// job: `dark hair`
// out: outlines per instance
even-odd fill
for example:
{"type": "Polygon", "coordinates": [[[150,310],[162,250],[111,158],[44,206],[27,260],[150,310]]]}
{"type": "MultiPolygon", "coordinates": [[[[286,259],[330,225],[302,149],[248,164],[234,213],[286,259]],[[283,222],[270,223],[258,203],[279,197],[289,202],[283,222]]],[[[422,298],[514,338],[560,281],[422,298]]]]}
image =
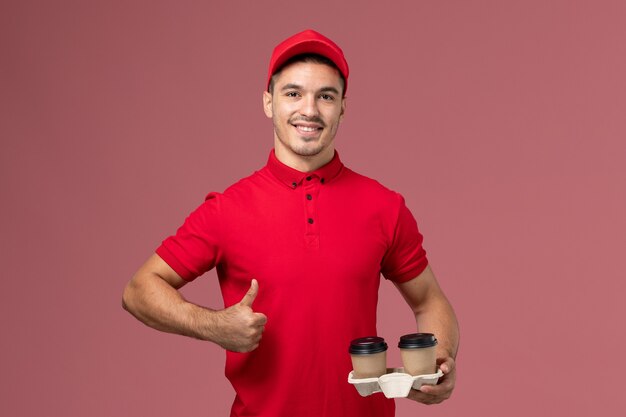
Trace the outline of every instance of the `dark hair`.
{"type": "Polygon", "coordinates": [[[281,73],[283,69],[292,64],[300,62],[307,63],[312,63],[326,65],[337,70],[340,76],[342,91],[342,96],[345,89],[345,80],[339,69],[333,61],[324,56],[317,54],[308,53],[304,54],[296,55],[287,60],[281,67],[276,70],[270,79],[270,82],[268,88],[268,92],[273,95],[273,90],[275,81],[277,76],[281,73]]]}

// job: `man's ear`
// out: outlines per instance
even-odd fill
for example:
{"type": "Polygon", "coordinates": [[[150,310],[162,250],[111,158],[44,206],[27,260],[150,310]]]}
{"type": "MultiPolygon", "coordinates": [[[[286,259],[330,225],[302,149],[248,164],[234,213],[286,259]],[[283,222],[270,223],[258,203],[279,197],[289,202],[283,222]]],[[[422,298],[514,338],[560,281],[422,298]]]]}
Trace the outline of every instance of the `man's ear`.
{"type": "Polygon", "coordinates": [[[340,121],[342,121],[344,117],[346,108],[346,97],[343,97],[342,100],[341,106],[340,121]]]}
{"type": "Polygon", "coordinates": [[[265,114],[268,118],[272,118],[273,114],[272,107],[272,95],[268,91],[264,91],[263,94],[263,107],[265,114]]]}

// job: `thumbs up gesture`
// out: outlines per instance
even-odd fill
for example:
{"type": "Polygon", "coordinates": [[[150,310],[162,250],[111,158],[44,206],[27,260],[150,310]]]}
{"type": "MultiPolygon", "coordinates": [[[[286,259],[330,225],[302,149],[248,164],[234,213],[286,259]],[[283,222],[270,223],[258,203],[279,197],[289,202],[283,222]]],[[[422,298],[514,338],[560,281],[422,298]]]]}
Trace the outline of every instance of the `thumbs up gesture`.
{"type": "Polygon", "coordinates": [[[258,293],[259,289],[258,280],[252,279],[250,288],[240,302],[220,311],[216,318],[219,331],[217,336],[214,341],[225,349],[236,352],[249,352],[257,348],[260,342],[267,318],[264,314],[253,311],[252,305],[258,293]]]}

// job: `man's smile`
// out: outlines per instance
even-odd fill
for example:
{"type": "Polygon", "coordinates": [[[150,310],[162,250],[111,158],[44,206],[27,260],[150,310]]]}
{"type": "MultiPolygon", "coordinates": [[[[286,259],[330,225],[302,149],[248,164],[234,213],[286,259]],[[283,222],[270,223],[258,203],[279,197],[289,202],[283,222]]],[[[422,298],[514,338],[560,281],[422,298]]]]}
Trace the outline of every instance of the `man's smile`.
{"type": "Polygon", "coordinates": [[[289,123],[293,125],[308,127],[321,128],[325,126],[325,124],[321,118],[317,117],[305,118],[301,116],[295,116],[289,120],[289,123]]]}
{"type": "Polygon", "coordinates": [[[298,132],[301,136],[308,137],[315,136],[324,129],[324,123],[320,120],[297,120],[290,121],[290,123],[298,132]]]}
{"type": "Polygon", "coordinates": [[[308,132],[312,132],[322,128],[310,127],[311,126],[294,125],[297,129],[302,130],[308,132]]]}

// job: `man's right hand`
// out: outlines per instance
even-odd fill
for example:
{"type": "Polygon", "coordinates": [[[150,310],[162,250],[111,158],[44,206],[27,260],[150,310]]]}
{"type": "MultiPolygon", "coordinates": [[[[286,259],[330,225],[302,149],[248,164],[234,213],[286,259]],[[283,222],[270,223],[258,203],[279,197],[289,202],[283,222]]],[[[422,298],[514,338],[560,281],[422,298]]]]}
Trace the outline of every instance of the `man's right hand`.
{"type": "Polygon", "coordinates": [[[223,310],[214,310],[191,303],[185,300],[178,290],[188,282],[179,275],[157,254],[153,254],[135,274],[124,290],[123,307],[145,324],[159,330],[213,342],[226,349],[237,352],[250,352],[258,347],[268,317],[263,314],[252,311],[252,305],[258,293],[258,282],[253,278],[249,291],[245,294],[240,302],[223,310]]]}
{"type": "Polygon", "coordinates": [[[233,305],[223,310],[216,312],[216,329],[219,329],[213,340],[217,344],[228,350],[236,352],[249,352],[257,348],[259,345],[267,318],[264,314],[253,311],[252,305],[258,293],[259,287],[258,283],[256,279],[252,279],[250,288],[239,303],[233,305]]]}

